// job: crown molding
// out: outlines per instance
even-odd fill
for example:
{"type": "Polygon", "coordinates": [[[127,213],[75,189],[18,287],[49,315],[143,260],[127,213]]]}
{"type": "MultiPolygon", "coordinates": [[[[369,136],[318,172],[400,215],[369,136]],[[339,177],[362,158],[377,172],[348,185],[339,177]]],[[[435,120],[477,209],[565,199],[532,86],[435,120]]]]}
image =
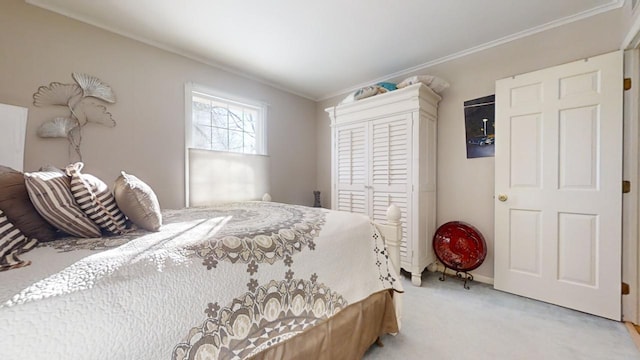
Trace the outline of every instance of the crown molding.
{"type": "Polygon", "coordinates": [[[639,47],[640,43],[640,7],[637,2],[634,7],[632,2],[631,9],[632,7],[632,16],[631,25],[620,47],[621,50],[625,50],[632,49],[639,47]]]}
{"type": "Polygon", "coordinates": [[[141,37],[129,32],[120,30],[98,22],[93,20],[39,0],[25,0],[26,3],[90,25],[121,36],[180,56],[218,69],[237,76],[269,86],[287,93],[291,94],[313,101],[318,99],[310,95],[296,91],[258,76],[253,75],[242,71],[202,57],[178,48],[149,39],[141,37]]]}
{"type": "MultiPolygon", "coordinates": [[[[495,40],[473,47],[393,73],[340,90],[317,97],[296,91],[258,76],[250,74],[214,61],[202,57],[178,48],[171,46],[102,24],[80,15],[68,11],[40,0],[24,0],[27,3],[116,34],[189,59],[224,71],[249,80],[255,81],[274,88],[309,100],[319,102],[354,91],[359,88],[394,78],[398,78],[443,63],[532,35],[619,8],[624,4],[625,0],[612,0],[606,4],[563,18],[495,40]]],[[[640,19],[636,18],[634,25],[640,29],[640,19]]],[[[624,41],[631,43],[633,38],[624,41]]],[[[636,36],[637,31],[632,34],[636,36]]]]}
{"type": "MultiPolygon", "coordinates": [[[[624,3],[625,0],[613,0],[608,3],[567,17],[556,20],[495,40],[473,47],[409,68],[380,77],[345,89],[330,93],[320,97],[317,101],[323,101],[341,95],[352,92],[362,87],[396,78],[399,78],[430,67],[495,47],[510,42],[548,30],[565,25],[597,15],[609,11],[620,8],[624,3]]],[[[639,24],[640,29],[640,20],[638,20],[639,24]]]]}

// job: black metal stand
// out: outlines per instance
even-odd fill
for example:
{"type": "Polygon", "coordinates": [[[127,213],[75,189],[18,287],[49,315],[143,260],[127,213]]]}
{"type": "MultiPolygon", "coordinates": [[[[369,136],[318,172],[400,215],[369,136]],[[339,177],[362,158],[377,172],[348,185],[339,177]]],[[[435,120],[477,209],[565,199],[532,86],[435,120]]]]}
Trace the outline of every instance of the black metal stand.
{"type": "MultiPolygon", "coordinates": [[[[473,275],[465,271],[460,271],[456,270],[456,277],[460,279],[464,279],[464,282],[463,287],[468,290],[471,288],[467,285],[468,280],[469,281],[473,281],[474,280],[473,275]]],[[[445,281],[447,266],[444,266],[444,270],[443,268],[442,274],[439,278],[440,281],[445,281]]]]}
{"type": "Polygon", "coordinates": [[[317,191],[313,191],[314,197],[314,203],[313,207],[321,207],[320,192],[320,191],[315,190],[317,191]]]}

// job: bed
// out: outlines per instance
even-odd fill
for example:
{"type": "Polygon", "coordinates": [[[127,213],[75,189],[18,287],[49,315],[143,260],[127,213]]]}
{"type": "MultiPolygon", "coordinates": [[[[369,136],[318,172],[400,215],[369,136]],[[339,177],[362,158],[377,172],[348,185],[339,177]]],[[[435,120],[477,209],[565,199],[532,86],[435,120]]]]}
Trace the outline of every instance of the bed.
{"type": "Polygon", "coordinates": [[[358,359],[382,334],[399,332],[401,285],[398,278],[399,210],[393,207],[389,210],[389,225],[373,224],[366,216],[323,209],[261,201],[219,204],[215,206],[162,211],[163,226],[158,232],[135,230],[116,236],[92,238],[69,237],[45,243],[22,255],[32,265],[0,273],[0,358],[5,359],[286,359],[358,359]]]}

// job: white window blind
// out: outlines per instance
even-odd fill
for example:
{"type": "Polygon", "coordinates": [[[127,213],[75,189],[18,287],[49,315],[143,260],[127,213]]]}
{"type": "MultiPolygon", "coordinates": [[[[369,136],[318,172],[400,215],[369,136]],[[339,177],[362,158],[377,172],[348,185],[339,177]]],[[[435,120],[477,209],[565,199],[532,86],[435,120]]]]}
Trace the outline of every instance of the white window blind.
{"type": "Polygon", "coordinates": [[[185,120],[186,147],[185,152],[186,206],[205,206],[222,202],[252,200],[258,200],[269,191],[269,159],[266,155],[266,105],[260,102],[236,98],[232,96],[222,95],[217,91],[193,84],[187,84],[185,94],[185,120]]]}
{"type": "Polygon", "coordinates": [[[189,206],[205,206],[223,202],[254,200],[260,200],[264,194],[269,192],[269,157],[262,155],[246,155],[228,152],[220,152],[197,149],[189,149],[188,153],[190,166],[189,175],[189,206]]]}

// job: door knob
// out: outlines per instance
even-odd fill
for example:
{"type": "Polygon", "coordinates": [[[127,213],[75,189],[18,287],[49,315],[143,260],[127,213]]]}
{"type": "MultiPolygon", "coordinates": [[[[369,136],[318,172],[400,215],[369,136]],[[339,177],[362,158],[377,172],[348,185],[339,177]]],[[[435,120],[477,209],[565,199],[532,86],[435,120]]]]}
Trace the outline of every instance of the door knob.
{"type": "Polygon", "coordinates": [[[498,199],[499,201],[504,202],[508,199],[507,195],[503,194],[499,194],[498,199]]]}

